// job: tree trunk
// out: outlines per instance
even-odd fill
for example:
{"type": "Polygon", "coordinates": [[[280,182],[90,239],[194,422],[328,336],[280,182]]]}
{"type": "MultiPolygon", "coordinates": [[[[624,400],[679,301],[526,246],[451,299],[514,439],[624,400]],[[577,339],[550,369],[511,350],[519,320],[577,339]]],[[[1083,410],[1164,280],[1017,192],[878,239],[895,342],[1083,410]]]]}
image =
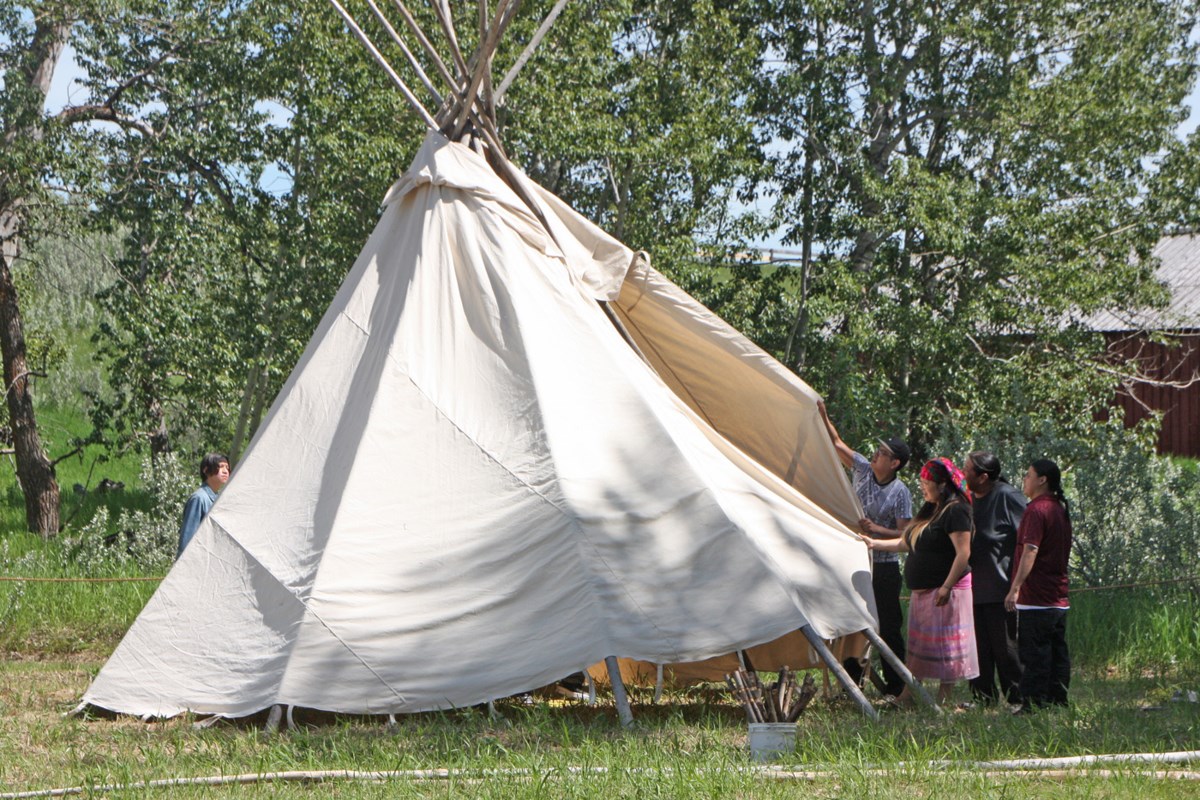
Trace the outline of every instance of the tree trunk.
{"type": "MultiPolygon", "coordinates": [[[[821,57],[815,63],[816,74],[810,78],[808,100],[805,109],[805,126],[807,133],[805,142],[801,210],[803,222],[802,234],[801,287],[798,309],[786,343],[784,363],[801,375],[806,364],[807,352],[804,341],[807,333],[809,312],[808,303],[812,266],[812,252],[816,227],[814,194],[815,162],[819,156],[816,144],[816,129],[820,116],[816,107],[822,102],[823,81],[821,57]]],[[[815,28],[815,52],[823,55],[825,46],[824,24],[817,20],[815,28]]]]}
{"type": "MultiPolygon", "coordinates": [[[[26,195],[22,188],[0,190],[0,358],[3,362],[4,395],[12,429],[18,479],[25,498],[27,526],[47,538],[58,533],[59,527],[59,491],[53,464],[45,453],[38,431],[31,392],[31,383],[18,296],[13,279],[13,270],[21,253],[26,195]]],[[[46,14],[38,19],[32,45],[19,72],[9,71],[9,80],[21,80],[30,91],[28,113],[12,115],[17,124],[3,131],[2,142],[7,148],[22,139],[38,141],[42,136],[43,107],[55,69],[70,35],[70,21],[46,14]]],[[[17,176],[0,174],[0,187],[19,187],[23,181],[15,180],[17,176]]]]}
{"type": "Polygon", "coordinates": [[[28,528],[46,537],[54,536],[59,531],[59,491],[54,468],[43,448],[37,427],[30,387],[30,375],[17,293],[13,281],[12,268],[20,252],[19,219],[11,203],[8,208],[0,210],[0,353],[2,357],[5,398],[11,424],[18,479],[24,495],[28,528]]]}

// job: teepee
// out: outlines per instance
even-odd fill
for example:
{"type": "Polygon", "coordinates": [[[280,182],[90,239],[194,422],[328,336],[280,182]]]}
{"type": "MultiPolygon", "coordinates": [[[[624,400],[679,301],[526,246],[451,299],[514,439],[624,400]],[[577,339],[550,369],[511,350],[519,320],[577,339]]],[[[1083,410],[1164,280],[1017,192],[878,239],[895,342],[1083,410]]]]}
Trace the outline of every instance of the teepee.
{"type": "MultiPolygon", "coordinates": [[[[213,510],[83,697],[86,703],[124,713],[167,716],[186,711],[236,717],[283,704],[354,713],[399,713],[467,706],[530,689],[616,656],[656,663],[693,662],[767,643],[800,630],[821,653],[825,640],[874,629],[868,551],[850,529],[860,511],[824,430],[813,390],[651,268],[650,264],[521,174],[504,156],[491,111],[529,50],[494,92],[487,74],[495,45],[517,3],[500,0],[469,62],[451,38],[449,67],[399,1],[407,27],[451,89],[442,96],[411,58],[441,111],[428,113],[348,14],[345,18],[431,128],[413,163],[385,197],[380,220],[213,510]]],[[[434,0],[434,10],[450,31],[449,6],[434,0]]]]}

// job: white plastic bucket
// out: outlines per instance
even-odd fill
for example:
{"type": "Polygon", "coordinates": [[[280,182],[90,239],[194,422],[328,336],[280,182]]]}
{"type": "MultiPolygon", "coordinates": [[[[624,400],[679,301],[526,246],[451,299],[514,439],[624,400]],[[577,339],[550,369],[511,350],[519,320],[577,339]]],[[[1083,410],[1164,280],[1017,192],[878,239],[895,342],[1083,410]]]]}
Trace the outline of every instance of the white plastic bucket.
{"type": "Polygon", "coordinates": [[[751,759],[755,761],[767,761],[781,753],[792,752],[795,748],[797,725],[793,723],[750,723],[748,740],[751,759]]]}

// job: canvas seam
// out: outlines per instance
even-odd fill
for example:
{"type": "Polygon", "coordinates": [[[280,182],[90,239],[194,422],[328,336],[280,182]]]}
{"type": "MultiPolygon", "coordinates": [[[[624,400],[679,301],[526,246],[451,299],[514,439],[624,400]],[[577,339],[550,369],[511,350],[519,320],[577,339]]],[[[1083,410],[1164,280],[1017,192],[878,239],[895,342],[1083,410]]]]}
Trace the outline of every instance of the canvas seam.
{"type": "MultiPolygon", "coordinates": [[[[633,604],[644,619],[672,649],[678,652],[679,648],[675,641],[658,627],[652,617],[626,588],[622,580],[585,533],[574,511],[555,502],[519,476],[491,452],[459,426],[423,389],[408,372],[403,372],[409,382],[441,417],[491,462],[500,468],[518,484],[524,487],[532,494],[570,519],[572,526],[578,534],[578,538],[586,541],[594,556],[613,577],[627,599],[633,604]]],[[[388,359],[395,361],[394,357],[389,353],[388,359]]]]}
{"type": "MultiPolygon", "coordinates": [[[[311,615],[344,649],[366,669],[404,705],[408,702],[404,695],[397,690],[387,681],[314,610],[309,605],[300,595],[277,576],[248,548],[210,514],[213,526],[233,542],[287,593],[295,598],[307,614],[311,615]]],[[[293,641],[288,649],[287,664],[284,673],[285,677],[291,665],[292,651],[297,641],[293,641]]],[[[278,686],[275,693],[278,700],[278,686]]]]}

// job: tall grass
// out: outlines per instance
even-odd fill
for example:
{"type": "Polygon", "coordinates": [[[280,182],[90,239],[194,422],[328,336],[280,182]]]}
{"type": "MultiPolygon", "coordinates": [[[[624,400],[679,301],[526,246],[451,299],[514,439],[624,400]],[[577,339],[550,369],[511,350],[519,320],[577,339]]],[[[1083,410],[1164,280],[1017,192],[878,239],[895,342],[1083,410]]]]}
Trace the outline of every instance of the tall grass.
{"type": "Polygon", "coordinates": [[[1076,668],[1106,674],[1116,671],[1123,673],[1149,673],[1164,675],[1200,674],[1200,585],[1193,583],[1161,587],[1126,588],[1074,593],[1071,597],[1071,610],[1068,615],[1068,639],[1076,668]]]}
{"type": "MultiPolygon", "coordinates": [[[[0,519],[7,527],[0,530],[0,576],[7,578],[56,578],[56,582],[0,580],[0,652],[70,653],[112,649],[157,587],[157,582],[60,582],[64,579],[146,578],[164,575],[173,555],[180,503],[178,497],[163,500],[166,490],[178,496],[192,480],[180,476],[172,459],[162,459],[154,474],[149,474],[135,454],[116,459],[105,458],[93,447],[59,463],[57,472],[63,492],[62,517],[67,526],[56,538],[47,540],[24,530],[23,500],[17,486],[9,487],[0,498],[0,519]],[[101,492],[98,487],[104,478],[116,487],[101,492]]],[[[82,425],[77,415],[64,414],[62,421],[52,412],[46,415],[50,447],[64,446],[82,425]]]]}
{"type": "MultiPolygon", "coordinates": [[[[58,654],[111,649],[132,623],[157,586],[157,582],[104,582],[74,583],[0,580],[0,652],[58,654]]],[[[61,540],[46,541],[34,534],[19,532],[7,534],[0,542],[0,575],[7,577],[88,579],[144,577],[141,569],[114,559],[76,560],[76,548],[61,540]]]]}

